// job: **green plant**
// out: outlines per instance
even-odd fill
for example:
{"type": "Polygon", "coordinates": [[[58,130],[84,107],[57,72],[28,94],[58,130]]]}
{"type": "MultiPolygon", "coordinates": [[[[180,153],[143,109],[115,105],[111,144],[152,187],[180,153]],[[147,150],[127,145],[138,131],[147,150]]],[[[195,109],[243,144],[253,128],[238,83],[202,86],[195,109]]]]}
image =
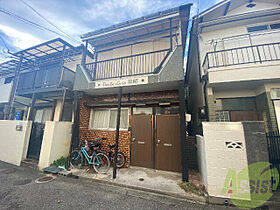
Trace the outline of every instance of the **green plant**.
{"type": "Polygon", "coordinates": [[[204,194],[202,190],[198,189],[198,187],[194,184],[190,182],[179,182],[178,184],[181,188],[187,192],[188,192],[198,195],[202,195],[204,194]]]}
{"type": "Polygon", "coordinates": [[[51,165],[52,166],[58,166],[56,167],[61,166],[62,166],[66,168],[68,167],[68,158],[66,157],[63,157],[59,158],[60,159],[54,161],[51,165]]]}

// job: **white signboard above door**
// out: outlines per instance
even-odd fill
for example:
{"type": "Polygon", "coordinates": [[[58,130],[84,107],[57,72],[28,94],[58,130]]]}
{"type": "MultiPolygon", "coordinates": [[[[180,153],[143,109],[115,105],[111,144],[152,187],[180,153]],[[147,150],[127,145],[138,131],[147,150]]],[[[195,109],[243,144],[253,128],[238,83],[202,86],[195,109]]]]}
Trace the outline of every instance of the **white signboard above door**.
{"type": "Polygon", "coordinates": [[[148,76],[140,76],[138,77],[129,77],[113,79],[110,79],[98,81],[95,82],[95,88],[106,88],[119,87],[130,86],[137,85],[148,84],[148,76]]]}

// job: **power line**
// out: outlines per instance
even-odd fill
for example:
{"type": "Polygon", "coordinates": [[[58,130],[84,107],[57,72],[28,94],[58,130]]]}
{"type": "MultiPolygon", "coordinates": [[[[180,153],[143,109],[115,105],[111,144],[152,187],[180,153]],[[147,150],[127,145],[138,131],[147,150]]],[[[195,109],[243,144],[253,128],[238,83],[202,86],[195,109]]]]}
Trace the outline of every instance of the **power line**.
{"type": "Polygon", "coordinates": [[[5,14],[21,21],[25,23],[33,26],[38,28],[39,29],[46,31],[48,31],[60,36],[61,36],[68,39],[69,38],[64,35],[55,31],[40,25],[29,20],[24,18],[9,11],[2,8],[0,8],[0,12],[4,13],[5,14]]]}
{"type": "Polygon", "coordinates": [[[67,33],[65,32],[61,29],[46,18],[36,10],[29,4],[23,0],[19,0],[28,7],[35,13],[49,24],[54,27],[59,31],[64,34],[70,39],[79,43],[82,43],[76,39],[72,37],[67,33]]]}
{"type": "Polygon", "coordinates": [[[0,38],[3,43],[5,48],[9,51],[10,51],[3,37],[0,35],[0,38]]]}
{"type": "Polygon", "coordinates": [[[1,12],[7,15],[15,18],[26,23],[34,26],[42,30],[44,30],[49,31],[58,35],[62,35],[57,32],[42,26],[26,19],[11,12],[2,8],[0,8],[0,12],[1,12]]]}

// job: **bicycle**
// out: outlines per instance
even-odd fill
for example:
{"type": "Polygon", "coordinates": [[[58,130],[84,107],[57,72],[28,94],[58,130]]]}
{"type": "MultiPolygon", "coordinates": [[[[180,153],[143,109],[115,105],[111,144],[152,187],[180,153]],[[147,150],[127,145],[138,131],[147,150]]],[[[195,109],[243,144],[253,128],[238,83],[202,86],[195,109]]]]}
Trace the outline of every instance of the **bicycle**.
{"type": "MultiPolygon", "coordinates": [[[[126,162],[126,158],[125,156],[122,152],[118,152],[117,155],[117,162],[116,164],[117,168],[121,168],[124,167],[124,166],[126,162]]],[[[115,154],[112,150],[115,146],[115,144],[113,145],[109,145],[109,149],[110,149],[108,153],[108,157],[110,161],[111,162],[113,163],[114,162],[114,158],[115,154]]]]}
{"type": "Polygon", "coordinates": [[[101,144],[100,142],[89,142],[86,140],[79,146],[82,148],[79,150],[73,150],[70,154],[70,166],[74,168],[81,168],[81,167],[84,162],[84,157],[88,164],[93,166],[93,167],[97,173],[107,173],[110,167],[110,161],[107,155],[98,151],[99,150],[94,150],[94,148],[98,148],[101,144]],[[88,154],[88,150],[92,151],[91,155],[88,154]]]}
{"type": "MultiPolygon", "coordinates": [[[[125,155],[121,152],[118,152],[117,155],[117,168],[121,168],[124,167],[125,163],[126,163],[126,159],[125,155]]],[[[115,147],[115,144],[111,145],[112,144],[107,145],[109,146],[109,152],[104,150],[99,150],[104,153],[108,156],[108,157],[110,161],[110,163],[113,163],[114,161],[114,157],[115,153],[111,150],[115,147]]],[[[104,137],[99,140],[106,140],[108,139],[104,137]]]]}

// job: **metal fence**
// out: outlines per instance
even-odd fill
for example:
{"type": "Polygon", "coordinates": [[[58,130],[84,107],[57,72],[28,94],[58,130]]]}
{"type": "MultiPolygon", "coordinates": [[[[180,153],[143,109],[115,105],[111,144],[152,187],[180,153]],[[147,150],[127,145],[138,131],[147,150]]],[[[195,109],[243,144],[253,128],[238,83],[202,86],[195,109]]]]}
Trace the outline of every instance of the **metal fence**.
{"type": "MultiPolygon", "coordinates": [[[[278,174],[280,174],[280,137],[279,132],[270,132],[266,134],[267,144],[268,146],[269,160],[271,164],[271,168],[275,168],[278,170],[278,174]]],[[[272,177],[277,177],[276,174],[272,174],[272,177]]],[[[278,185],[278,189],[279,189],[280,185],[278,185]]]]}
{"type": "Polygon", "coordinates": [[[89,72],[93,80],[98,80],[111,78],[115,78],[127,76],[138,75],[153,73],[157,67],[161,66],[163,62],[164,62],[170,51],[169,49],[134,55],[107,60],[100,61],[86,64],[85,66],[89,72]]]}
{"type": "Polygon", "coordinates": [[[213,52],[209,52],[206,54],[203,66],[204,71],[206,71],[211,68],[215,68],[229,66],[244,64],[257,63],[259,63],[271,61],[279,61],[280,59],[280,43],[271,43],[267,44],[257,45],[252,46],[248,46],[242,47],[223,50],[213,52]]]}

